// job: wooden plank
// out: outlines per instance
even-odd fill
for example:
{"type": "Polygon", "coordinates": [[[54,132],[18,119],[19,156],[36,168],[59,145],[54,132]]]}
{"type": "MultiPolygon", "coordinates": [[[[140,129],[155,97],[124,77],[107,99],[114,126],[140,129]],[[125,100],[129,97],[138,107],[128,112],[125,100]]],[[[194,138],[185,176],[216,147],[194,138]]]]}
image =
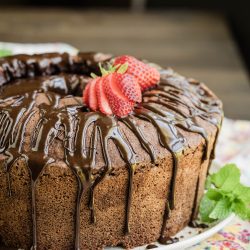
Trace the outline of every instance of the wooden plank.
{"type": "Polygon", "coordinates": [[[32,9],[0,9],[0,37],[2,41],[17,42],[67,42],[82,50],[90,50],[121,54],[125,53],[148,59],[166,66],[170,66],[182,74],[204,81],[223,100],[226,116],[239,119],[250,119],[250,87],[248,78],[235,45],[226,24],[221,16],[209,13],[188,11],[172,11],[141,13],[133,13],[118,11],[92,11],[49,9],[44,10],[32,9]]]}

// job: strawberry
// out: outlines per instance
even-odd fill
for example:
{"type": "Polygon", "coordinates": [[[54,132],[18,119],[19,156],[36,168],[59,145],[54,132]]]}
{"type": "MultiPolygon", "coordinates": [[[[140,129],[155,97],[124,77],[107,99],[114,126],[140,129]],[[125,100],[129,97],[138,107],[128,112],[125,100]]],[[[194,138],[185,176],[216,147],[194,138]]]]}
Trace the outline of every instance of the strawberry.
{"type": "Polygon", "coordinates": [[[103,80],[104,90],[105,93],[109,102],[111,108],[114,114],[120,117],[126,116],[127,115],[132,111],[135,104],[135,102],[130,100],[127,96],[125,96],[123,92],[118,83],[117,79],[120,76],[116,76],[114,75],[118,73],[112,73],[106,76],[105,76],[103,80]]]}
{"type": "Polygon", "coordinates": [[[83,94],[83,100],[85,103],[91,110],[96,111],[98,110],[103,113],[109,115],[113,114],[119,117],[127,116],[133,109],[136,103],[142,102],[142,95],[141,91],[152,86],[157,83],[156,79],[154,69],[132,57],[128,57],[129,59],[129,64],[127,61],[123,61],[126,56],[122,56],[120,60],[122,64],[117,59],[118,63],[115,65],[108,65],[108,68],[104,69],[100,64],[99,67],[103,77],[99,77],[94,74],[91,74],[94,79],[90,80],[87,85],[83,94]],[[128,72],[131,71],[132,73],[128,72]]]}
{"type": "Polygon", "coordinates": [[[134,76],[127,74],[114,73],[112,74],[113,80],[118,86],[118,88],[120,88],[123,94],[131,101],[137,102],[141,102],[142,98],[140,86],[137,81],[137,80],[134,76]]]}
{"type": "Polygon", "coordinates": [[[89,98],[89,90],[90,84],[88,83],[85,88],[83,92],[83,101],[87,107],[89,104],[89,100],[88,102],[89,98]]]}
{"type": "Polygon", "coordinates": [[[93,111],[97,111],[98,107],[98,103],[97,98],[96,91],[95,87],[97,82],[100,78],[99,77],[97,78],[90,80],[88,84],[89,84],[89,89],[88,94],[89,96],[88,101],[88,105],[93,111]]]}
{"type": "Polygon", "coordinates": [[[96,86],[96,90],[98,105],[100,111],[105,114],[110,115],[112,114],[112,112],[111,108],[109,104],[109,102],[104,91],[103,84],[103,78],[101,78],[97,81],[96,86]]]}
{"type": "Polygon", "coordinates": [[[131,56],[125,55],[115,58],[114,65],[114,66],[119,65],[128,64],[128,68],[126,72],[127,73],[132,75],[137,78],[138,82],[141,87],[142,91],[154,86],[159,82],[160,78],[160,73],[154,68],[131,56]]]}

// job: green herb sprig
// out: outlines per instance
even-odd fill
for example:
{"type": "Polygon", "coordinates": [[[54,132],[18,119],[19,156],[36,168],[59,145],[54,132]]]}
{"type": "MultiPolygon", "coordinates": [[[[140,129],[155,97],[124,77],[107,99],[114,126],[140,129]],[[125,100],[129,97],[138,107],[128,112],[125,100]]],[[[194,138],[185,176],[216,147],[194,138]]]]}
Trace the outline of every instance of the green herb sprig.
{"type": "Polygon", "coordinates": [[[234,213],[244,220],[250,220],[250,187],[245,186],[240,183],[240,171],[235,164],[227,164],[218,171],[218,172],[208,176],[206,181],[205,188],[207,190],[202,199],[200,204],[199,211],[199,215],[202,222],[207,223],[211,223],[217,220],[220,220],[225,218],[232,213],[234,213]]]}

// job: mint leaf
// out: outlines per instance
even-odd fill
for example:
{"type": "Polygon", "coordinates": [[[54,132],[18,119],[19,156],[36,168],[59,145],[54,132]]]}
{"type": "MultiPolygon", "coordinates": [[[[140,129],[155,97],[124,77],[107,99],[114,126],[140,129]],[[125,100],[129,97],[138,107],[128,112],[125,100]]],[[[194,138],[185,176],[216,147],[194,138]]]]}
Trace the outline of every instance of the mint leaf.
{"type": "Polygon", "coordinates": [[[240,183],[240,171],[235,164],[227,164],[218,171],[218,172],[208,176],[205,184],[207,191],[204,195],[201,201],[199,209],[200,218],[203,222],[208,223],[218,220],[226,218],[229,214],[233,212],[244,220],[250,220],[250,187],[245,186],[240,183]]]}
{"type": "Polygon", "coordinates": [[[233,205],[232,208],[233,206],[233,211],[240,217],[244,220],[250,220],[250,209],[245,203],[240,200],[236,200],[233,205]]]}
{"type": "Polygon", "coordinates": [[[205,189],[207,190],[211,188],[212,183],[211,176],[209,175],[206,180],[205,185],[205,189]]]}
{"type": "Polygon", "coordinates": [[[247,187],[243,185],[240,182],[233,191],[233,194],[236,196],[245,203],[248,204],[250,204],[250,187],[247,187]]]}
{"type": "Polygon", "coordinates": [[[211,189],[209,190],[208,190],[206,194],[207,198],[211,200],[218,201],[222,198],[223,198],[222,192],[221,194],[220,191],[215,189],[211,189]]]}
{"type": "Polygon", "coordinates": [[[214,208],[209,215],[209,218],[217,220],[218,219],[223,219],[227,217],[232,211],[231,206],[233,205],[228,197],[225,197],[223,198],[217,202],[214,208]]]}
{"type": "Polygon", "coordinates": [[[240,171],[235,164],[227,164],[216,173],[211,175],[211,181],[216,187],[221,189],[225,191],[233,191],[235,187],[240,181],[240,171]]]}
{"type": "Polygon", "coordinates": [[[247,206],[247,211],[246,212],[248,220],[250,220],[250,208],[248,207],[247,206]]]}
{"type": "Polygon", "coordinates": [[[212,200],[210,200],[206,195],[202,198],[199,209],[200,216],[202,221],[205,222],[209,223],[213,221],[214,220],[210,218],[209,215],[213,210],[216,204],[216,202],[212,200]]]}

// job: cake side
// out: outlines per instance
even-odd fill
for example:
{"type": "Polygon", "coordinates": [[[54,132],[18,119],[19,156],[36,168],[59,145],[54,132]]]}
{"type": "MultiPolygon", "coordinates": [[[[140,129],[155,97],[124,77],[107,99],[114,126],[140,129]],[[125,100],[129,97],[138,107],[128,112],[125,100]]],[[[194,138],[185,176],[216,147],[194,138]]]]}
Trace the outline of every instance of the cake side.
{"type": "MultiPolygon", "coordinates": [[[[163,215],[165,210],[165,202],[169,189],[172,171],[172,164],[171,155],[159,161],[159,165],[155,166],[149,162],[139,164],[133,183],[134,188],[130,219],[130,234],[124,237],[124,232],[128,175],[125,165],[120,172],[106,177],[95,191],[96,224],[91,223],[88,202],[88,193],[84,196],[81,205],[81,249],[102,249],[103,246],[122,245],[129,248],[157,241],[160,236],[163,215]]],[[[37,208],[38,249],[73,249],[74,239],[75,204],[77,192],[77,180],[65,163],[59,161],[57,165],[48,166],[44,171],[37,184],[36,204],[37,208]]],[[[30,177],[24,162],[21,161],[18,170],[14,167],[11,173],[13,192],[11,201],[6,195],[7,184],[4,173],[1,174],[1,200],[4,201],[1,206],[1,235],[6,245],[28,249],[32,240],[31,204],[30,189],[30,177]],[[22,204],[20,208],[17,204],[22,204]],[[22,183],[26,180],[25,185],[22,183]]],[[[179,170],[176,182],[176,207],[172,212],[165,231],[164,236],[172,236],[188,224],[190,220],[193,208],[197,180],[200,170],[207,167],[207,161],[201,166],[203,143],[194,150],[188,150],[180,161],[179,170]]]]}
{"type": "MultiPolygon", "coordinates": [[[[172,173],[172,158],[167,150],[163,159],[159,159],[157,165],[152,164],[149,160],[138,164],[133,183],[134,188],[130,219],[130,234],[124,237],[124,232],[128,178],[128,172],[126,166],[114,167],[114,171],[99,184],[95,192],[96,224],[91,223],[88,204],[89,193],[86,193],[81,204],[81,249],[102,249],[103,246],[120,245],[127,247],[132,247],[156,241],[160,236],[166,199],[168,195],[172,173]]],[[[75,205],[77,193],[77,180],[68,166],[60,161],[56,164],[52,164],[45,168],[37,183],[36,197],[38,240],[39,249],[73,249],[74,239],[75,205]]],[[[2,202],[0,219],[2,223],[0,229],[1,235],[6,245],[28,249],[32,240],[31,202],[30,187],[30,177],[25,162],[20,160],[19,166],[11,169],[12,189],[12,199],[8,197],[6,191],[8,187],[4,170],[1,174],[1,198],[2,202]],[[22,204],[21,208],[16,204],[22,204]]],[[[199,136],[191,134],[188,148],[184,151],[180,161],[176,182],[176,208],[172,211],[164,233],[165,237],[172,236],[184,227],[191,219],[194,203],[198,175],[206,170],[208,166],[208,159],[202,163],[202,158],[204,146],[204,140],[199,136]]],[[[211,152],[215,131],[211,125],[211,129],[209,153],[211,152]]],[[[117,153],[115,146],[111,144],[110,149],[113,153],[113,158],[117,153]]],[[[134,145],[139,145],[139,142],[134,141],[134,145]]]]}

